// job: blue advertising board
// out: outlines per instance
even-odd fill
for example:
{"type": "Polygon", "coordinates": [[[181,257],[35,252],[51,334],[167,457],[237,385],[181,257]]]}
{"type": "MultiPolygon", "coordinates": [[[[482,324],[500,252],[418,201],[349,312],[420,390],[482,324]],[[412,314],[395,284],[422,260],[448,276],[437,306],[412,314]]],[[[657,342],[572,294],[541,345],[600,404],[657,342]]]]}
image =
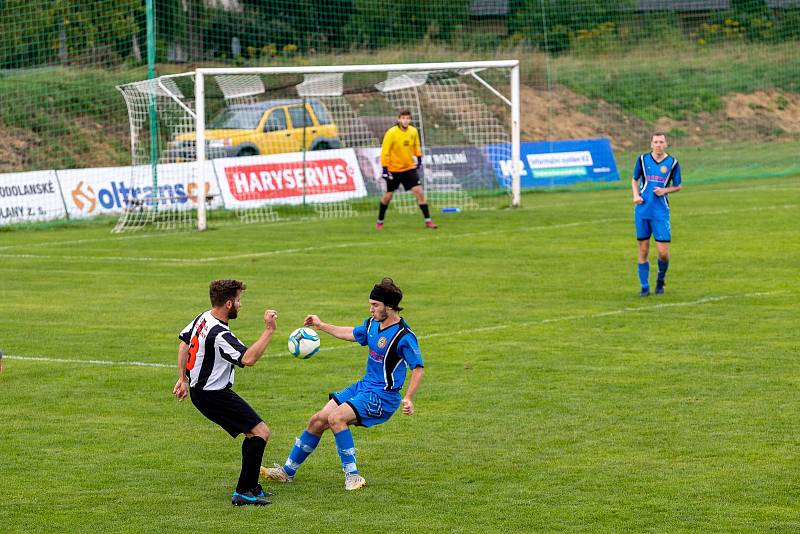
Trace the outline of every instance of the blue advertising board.
{"type": "MultiPolygon", "coordinates": [[[[605,138],[596,139],[536,142],[522,142],[520,146],[520,180],[522,188],[567,185],[583,181],[619,181],[619,175],[609,140],[605,138]]],[[[508,145],[489,145],[487,149],[499,184],[505,186],[510,182],[512,167],[508,145]]]]}

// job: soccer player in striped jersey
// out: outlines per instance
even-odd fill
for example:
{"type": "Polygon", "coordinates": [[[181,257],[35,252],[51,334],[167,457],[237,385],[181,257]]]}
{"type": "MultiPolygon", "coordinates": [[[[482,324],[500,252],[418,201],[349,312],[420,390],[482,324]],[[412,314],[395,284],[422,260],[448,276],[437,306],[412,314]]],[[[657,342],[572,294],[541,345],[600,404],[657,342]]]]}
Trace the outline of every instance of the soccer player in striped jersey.
{"type": "Polygon", "coordinates": [[[672,156],[666,153],[667,143],[666,134],[656,133],[651,136],[651,152],[639,156],[635,165],[632,182],[633,201],[635,205],[635,224],[637,239],[639,244],[638,255],[638,271],[641,287],[640,296],[645,297],[650,295],[649,274],[649,250],[651,234],[655,240],[658,252],[658,270],[655,294],[664,294],[665,278],[669,264],[669,246],[671,241],[670,212],[668,194],[681,191],[681,170],[678,161],[672,156]]]}
{"type": "Polygon", "coordinates": [[[220,426],[234,438],[241,434],[245,435],[242,447],[242,465],[239,479],[232,497],[232,504],[236,506],[271,504],[264,497],[271,495],[264,491],[258,481],[260,465],[270,432],[262,418],[240,397],[231,390],[234,380],[234,367],[254,366],[264,353],[277,326],[277,312],[268,309],[264,313],[265,328],[257,341],[248,348],[230,331],[228,321],[237,318],[241,305],[241,293],[247,288],[243,282],[236,280],[215,280],[210,285],[209,291],[212,308],[200,314],[179,333],[180,342],[178,352],[178,379],[172,392],[180,401],[189,395],[194,406],[207,418],[220,426]]]}
{"type": "Polygon", "coordinates": [[[432,229],[439,228],[431,219],[428,205],[420,181],[420,174],[422,170],[423,161],[418,130],[410,124],[412,119],[410,110],[402,110],[399,114],[397,124],[387,130],[383,139],[381,153],[382,177],[386,180],[387,190],[380,202],[378,218],[376,224],[377,231],[383,229],[386,211],[393,197],[394,192],[402,185],[405,191],[409,191],[415,196],[423,215],[426,227],[432,229]]]}
{"type": "Polygon", "coordinates": [[[331,428],[345,475],[345,490],[356,490],[367,484],[356,465],[356,451],[350,425],[370,427],[386,422],[402,404],[404,415],[412,415],[414,411],[413,399],[424,374],[423,363],[416,337],[404,319],[399,316],[402,292],[389,277],[374,286],[369,296],[370,316],[361,326],[338,326],[323,322],[315,315],[306,316],[305,325],[314,327],[340,339],[356,342],[369,348],[365,376],[359,381],[342,390],[330,394],[328,403],[311,417],[305,430],[297,439],[284,465],[261,469],[262,476],[276,481],[291,482],[303,461],[315,450],[324,431],[331,428]],[[400,394],[408,368],[412,369],[410,381],[404,397],[400,394]]]}

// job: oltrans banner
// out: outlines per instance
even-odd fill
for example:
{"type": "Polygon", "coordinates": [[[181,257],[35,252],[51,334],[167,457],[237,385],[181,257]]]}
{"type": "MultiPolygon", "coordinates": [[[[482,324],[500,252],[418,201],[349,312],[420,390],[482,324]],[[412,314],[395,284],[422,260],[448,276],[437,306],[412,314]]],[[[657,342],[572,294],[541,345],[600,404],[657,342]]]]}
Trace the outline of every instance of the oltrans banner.
{"type": "MultiPolygon", "coordinates": [[[[154,197],[150,166],[81,169],[58,171],[58,177],[63,190],[64,200],[70,218],[83,218],[109,214],[120,214],[126,209],[135,209],[149,198],[154,197]]],[[[195,164],[191,163],[159,164],[157,168],[158,191],[156,195],[160,205],[172,209],[188,209],[196,207],[200,185],[195,178],[195,164]]],[[[222,207],[222,199],[214,175],[214,171],[211,162],[206,162],[204,194],[211,195],[210,208],[222,207]]]]}
{"type": "MultiPolygon", "coordinates": [[[[620,179],[609,140],[604,138],[583,140],[542,142],[521,142],[520,165],[521,187],[542,187],[571,184],[583,181],[615,181],[620,179]]],[[[489,150],[495,169],[499,183],[510,181],[512,167],[510,158],[493,156],[502,152],[490,150],[494,145],[490,145],[489,150]]]]}
{"type": "Polygon", "coordinates": [[[65,218],[65,208],[62,200],[60,188],[54,170],[3,174],[0,183],[0,225],[61,219],[65,218]]]}
{"type": "Polygon", "coordinates": [[[226,208],[242,208],[255,207],[271,204],[294,204],[334,202],[367,195],[362,175],[353,149],[322,150],[304,153],[291,153],[239,158],[226,158],[213,160],[219,181],[226,208]]]}

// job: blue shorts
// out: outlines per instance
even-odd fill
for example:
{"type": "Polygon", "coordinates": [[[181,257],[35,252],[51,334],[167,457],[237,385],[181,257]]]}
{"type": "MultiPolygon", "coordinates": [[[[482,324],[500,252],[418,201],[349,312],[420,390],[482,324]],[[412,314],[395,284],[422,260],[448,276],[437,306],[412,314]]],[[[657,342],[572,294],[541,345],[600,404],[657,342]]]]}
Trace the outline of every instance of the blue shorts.
{"type": "Polygon", "coordinates": [[[664,219],[659,219],[641,218],[635,215],[635,223],[637,240],[649,240],[652,234],[656,242],[665,242],[669,243],[671,240],[671,232],[670,221],[668,218],[664,219]]]}
{"type": "Polygon", "coordinates": [[[398,391],[388,391],[366,386],[359,381],[338,392],[331,393],[328,397],[340,405],[346,403],[351,406],[356,416],[358,426],[371,427],[385,422],[393,415],[400,405],[401,397],[398,391]]]}

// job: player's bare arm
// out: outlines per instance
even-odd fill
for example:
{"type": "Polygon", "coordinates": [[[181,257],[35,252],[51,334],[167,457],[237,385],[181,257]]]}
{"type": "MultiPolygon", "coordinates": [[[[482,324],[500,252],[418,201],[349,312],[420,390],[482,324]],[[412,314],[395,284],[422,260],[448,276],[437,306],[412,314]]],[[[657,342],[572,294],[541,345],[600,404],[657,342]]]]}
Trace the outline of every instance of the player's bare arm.
{"type": "Polygon", "coordinates": [[[185,374],[185,370],[189,354],[189,347],[185,342],[181,341],[178,350],[178,379],[173,389],[173,394],[178,400],[182,401],[188,394],[188,388],[185,374]]]}
{"type": "Polygon", "coordinates": [[[654,188],[654,194],[658,196],[663,196],[663,195],[677,192],[681,190],[682,186],[678,185],[679,186],[673,186],[662,188],[660,187],[654,188]]]}
{"type": "Polygon", "coordinates": [[[277,319],[278,313],[274,310],[266,310],[264,313],[264,319],[265,327],[261,335],[257,341],[247,349],[241,360],[245,366],[253,366],[261,357],[268,346],[271,339],[277,327],[277,319]]]}
{"type": "Polygon", "coordinates": [[[634,204],[641,204],[643,203],[643,199],[640,194],[638,186],[638,180],[634,179],[632,180],[632,184],[633,200],[634,204]]]}
{"type": "Polygon", "coordinates": [[[304,325],[320,330],[339,339],[350,341],[355,341],[355,339],[352,326],[339,326],[323,322],[317,315],[308,315],[304,321],[304,325]]]}
{"type": "Polygon", "coordinates": [[[412,370],[409,385],[402,400],[403,412],[406,415],[413,415],[414,409],[413,399],[424,375],[424,367],[417,367],[412,370]]]}

